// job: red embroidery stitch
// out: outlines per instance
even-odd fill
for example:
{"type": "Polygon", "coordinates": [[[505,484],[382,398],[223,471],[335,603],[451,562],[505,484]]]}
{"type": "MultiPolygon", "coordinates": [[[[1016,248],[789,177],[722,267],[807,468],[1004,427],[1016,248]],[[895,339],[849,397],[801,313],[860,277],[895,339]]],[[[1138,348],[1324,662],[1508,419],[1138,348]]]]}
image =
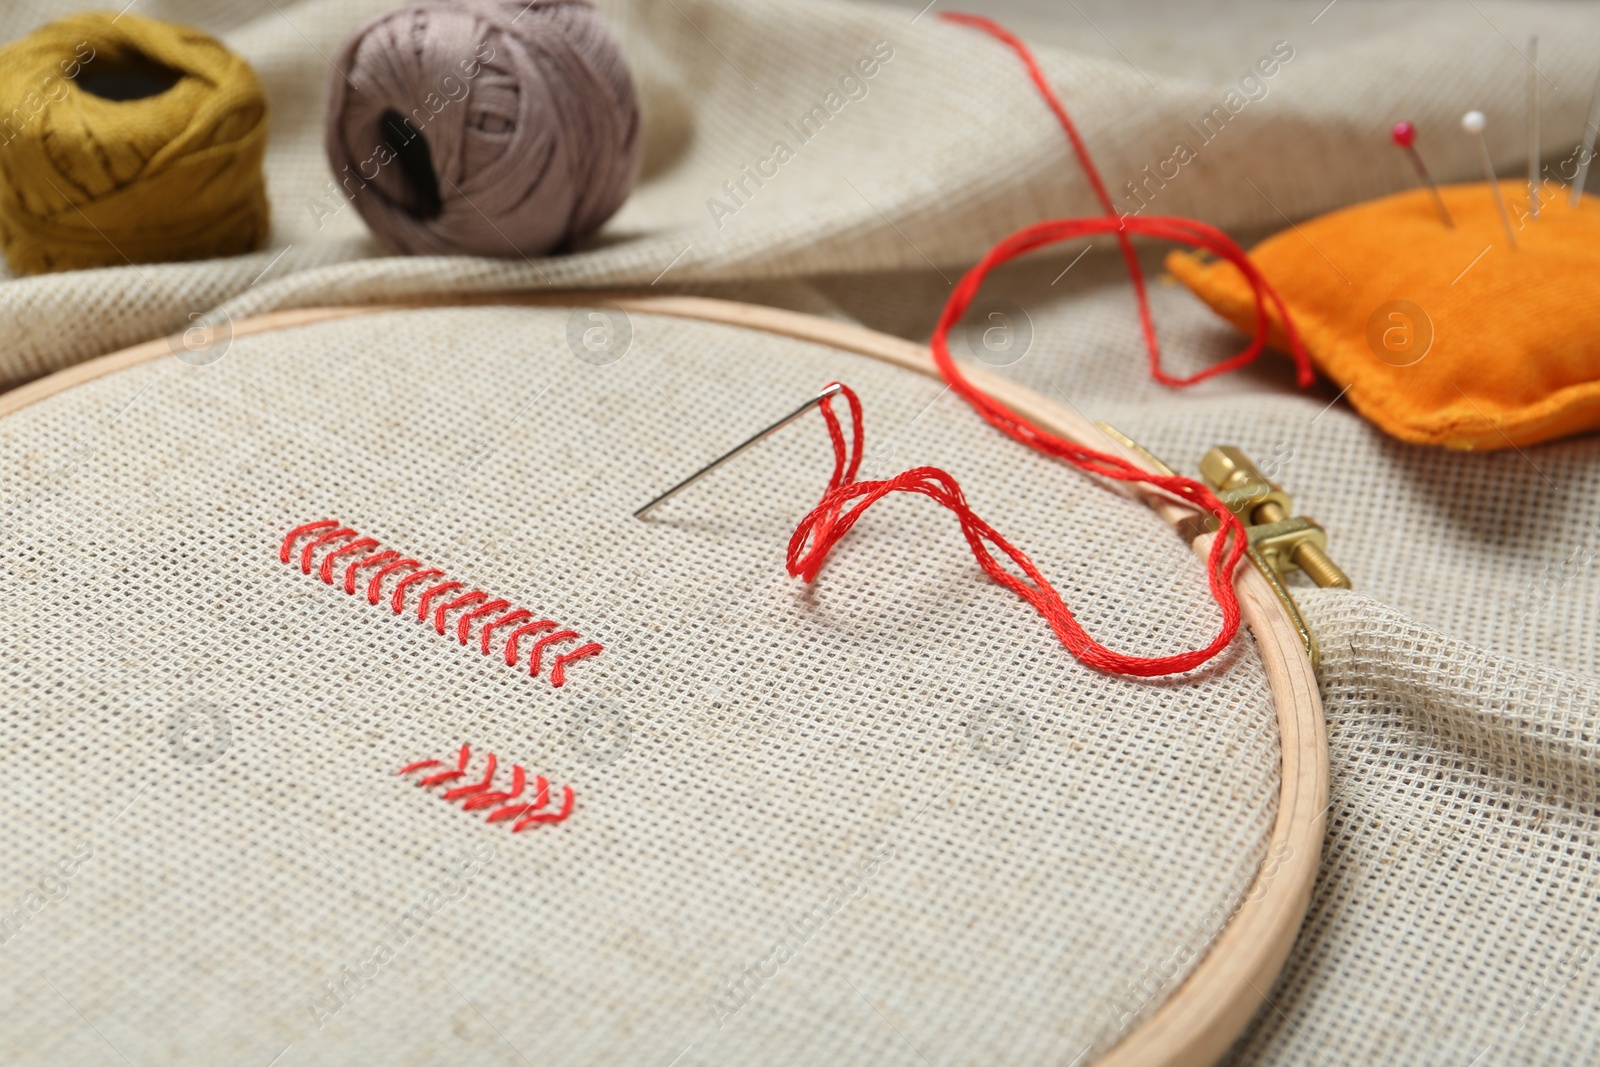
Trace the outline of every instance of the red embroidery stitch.
{"type": "Polygon", "coordinates": [[[543,774],[533,779],[533,803],[529,805],[511,805],[500,809],[490,816],[490,822],[498,822],[502,819],[514,819],[525,811],[536,811],[550,803],[550,780],[543,774]]]}
{"type": "Polygon", "coordinates": [[[347,528],[339,528],[316,538],[309,542],[303,548],[300,561],[302,573],[310,574],[312,554],[315,549],[329,542],[347,537],[359,536],[355,530],[347,528]]]}
{"type": "MultiPolygon", "coordinates": [[[[493,611],[498,611],[509,607],[509,602],[502,599],[490,601],[477,607],[463,615],[458,624],[457,634],[459,643],[466,644],[471,623],[480,615],[493,611]]],[[[484,646],[484,653],[487,654],[487,638],[485,635],[484,646]]]]}
{"type": "Polygon", "coordinates": [[[463,805],[463,810],[469,811],[514,799],[520,796],[526,786],[526,776],[523,766],[513,765],[512,789],[506,791],[485,793],[474,797],[463,805]]]}
{"type": "MultiPolygon", "coordinates": [[[[515,622],[531,617],[531,612],[524,609],[516,609],[486,624],[481,631],[481,650],[484,655],[489,655],[489,641],[492,630],[504,624],[515,622]]],[[[515,663],[514,659],[508,661],[508,665],[515,663]]]]}
{"type": "Polygon", "coordinates": [[[470,758],[470,747],[464,744],[458,753],[458,764],[455,770],[432,775],[425,778],[420,783],[424,786],[430,786],[456,778],[464,776],[465,770],[470,758]]]}
{"type": "Polygon", "coordinates": [[[376,605],[379,601],[381,593],[381,584],[390,572],[402,567],[421,567],[420,562],[414,559],[403,559],[386,565],[377,572],[368,587],[368,597],[369,603],[376,605]]]}
{"type": "Polygon", "coordinates": [[[529,674],[535,676],[539,674],[543,650],[549,644],[554,642],[579,637],[576,631],[564,630],[541,637],[534,645],[530,657],[529,674]]]}
{"type": "Polygon", "coordinates": [[[334,560],[341,555],[351,552],[379,547],[376,539],[366,538],[360,538],[329,553],[324,556],[318,575],[325,584],[332,584],[332,568],[334,560]]]}
{"type": "Polygon", "coordinates": [[[494,753],[489,753],[487,767],[484,778],[477,784],[460,787],[447,791],[444,795],[444,800],[449,801],[487,791],[492,783],[497,763],[497,759],[494,753]]]}
{"type": "Polygon", "coordinates": [[[398,557],[399,553],[393,550],[384,550],[352,563],[346,569],[344,580],[345,593],[353,595],[355,591],[355,586],[354,582],[357,571],[361,568],[398,557]]]}
{"type": "Polygon", "coordinates": [[[551,675],[551,683],[553,687],[559,688],[564,685],[566,664],[595,655],[603,651],[603,646],[596,642],[591,642],[571,652],[558,655],[553,663],[551,675]]]}
{"type": "Polygon", "coordinates": [[[487,818],[487,822],[493,823],[517,816],[530,809],[533,805],[524,804],[511,806],[497,810],[487,818]]]}
{"type": "Polygon", "coordinates": [[[545,619],[520,627],[510,635],[506,643],[504,656],[505,662],[508,666],[514,666],[517,660],[516,643],[521,634],[554,628],[558,625],[552,620],[545,619]]]}
{"type": "Polygon", "coordinates": [[[570,786],[563,786],[563,805],[558,813],[536,813],[527,815],[513,826],[512,832],[520,832],[530,825],[536,825],[564,821],[571,813],[575,798],[574,793],[570,786]]]}
{"type": "Polygon", "coordinates": [[[445,572],[436,568],[427,568],[406,576],[397,583],[391,602],[391,607],[394,614],[401,614],[404,609],[404,599],[405,591],[410,584],[433,577],[441,577],[445,572]]]}
{"type": "MultiPolygon", "coordinates": [[[[435,613],[435,630],[440,634],[444,633],[446,614],[452,610],[487,599],[487,594],[480,591],[475,591],[457,598],[439,607],[435,613]]],[[[459,635],[461,644],[465,644],[465,629],[459,635]]]]}
{"type": "MultiPolygon", "coordinates": [[[[571,785],[564,785],[562,804],[557,811],[546,811],[550,798],[548,779],[541,775],[536,777],[534,802],[508,805],[497,809],[488,815],[486,822],[494,823],[522,816],[512,828],[513,833],[520,832],[528,827],[561,822],[569,817],[574,807],[575,795],[571,785]]],[[[446,790],[441,798],[448,802],[470,797],[462,806],[463,811],[476,810],[519,797],[526,787],[526,773],[522,765],[513,765],[511,789],[501,792],[489,792],[497,767],[497,756],[491,752],[487,757],[486,768],[483,778],[475,783],[446,790]]],[[[430,775],[421,779],[418,785],[429,787],[464,776],[470,757],[470,747],[464,744],[458,753],[458,763],[456,769],[430,775]]],[[[396,773],[403,775],[438,765],[440,761],[431,759],[410,763],[396,773]]]]}
{"type": "Polygon", "coordinates": [[[290,555],[293,542],[304,534],[316,530],[339,526],[335,520],[320,520],[315,522],[305,524],[291,530],[284,540],[280,549],[279,559],[283,563],[288,564],[290,560],[290,555]]]}
{"type": "Polygon", "coordinates": [[[424,591],[420,599],[416,617],[418,621],[426,621],[429,613],[429,604],[434,595],[447,591],[462,588],[463,583],[456,581],[446,581],[432,586],[424,591]]]}
{"type": "Polygon", "coordinates": [[[499,821],[514,817],[528,811],[545,807],[549,800],[549,782],[543,775],[536,776],[535,799],[532,804],[513,805],[499,809],[490,815],[488,822],[499,821]]]}
{"type": "MultiPolygon", "coordinates": [[[[477,589],[445,599],[443,595],[466,587],[464,583],[450,579],[440,568],[426,567],[416,558],[401,558],[399,551],[381,548],[379,542],[329,518],[296,526],[283,538],[278,555],[281,563],[290,564],[298,541],[309,538],[301,547],[297,562],[303,573],[310,575],[316,553],[324,548],[315,574],[327,585],[335,585],[335,563],[350,555],[369,552],[344,565],[342,586],[347,594],[355,594],[358,571],[377,566],[366,588],[368,603],[378,605],[389,575],[410,570],[396,581],[389,602],[394,615],[405,614],[407,593],[414,584],[432,579],[442,579],[426,587],[417,600],[415,618],[422,622],[431,618],[435,632],[445,635],[449,612],[462,610],[454,631],[459,644],[467,645],[474,622],[499,610],[505,613],[480,625],[480,652],[489,656],[491,634],[499,627],[522,622],[505,641],[504,656],[507,666],[516,666],[520,636],[554,630],[535,642],[530,652],[529,675],[538,676],[545,647],[560,641],[582,638],[574,629],[558,630],[555,620],[545,619],[523,623],[534,615],[527,609],[510,609],[510,602],[477,589]]],[[[589,642],[571,651],[554,656],[549,680],[556,689],[565,684],[568,664],[600,654],[605,648],[597,642],[589,642]]]]}

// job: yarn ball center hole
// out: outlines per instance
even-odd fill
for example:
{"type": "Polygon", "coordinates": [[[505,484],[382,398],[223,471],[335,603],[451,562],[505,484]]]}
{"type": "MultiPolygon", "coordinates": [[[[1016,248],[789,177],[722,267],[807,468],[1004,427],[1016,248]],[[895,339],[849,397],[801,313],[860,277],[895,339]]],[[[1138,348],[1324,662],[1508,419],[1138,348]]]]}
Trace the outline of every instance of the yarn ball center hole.
{"type": "Polygon", "coordinates": [[[407,119],[394,109],[386,109],[379,118],[379,134],[395,156],[407,196],[402,206],[412,217],[425,221],[435,219],[442,213],[443,205],[439,183],[431,158],[431,151],[425,138],[407,119]]]}
{"type": "Polygon", "coordinates": [[[78,86],[92,95],[115,102],[135,101],[157,96],[171,89],[184,77],[184,73],[140,53],[118,56],[106,56],[96,63],[85,65],[75,79],[78,86]]]}

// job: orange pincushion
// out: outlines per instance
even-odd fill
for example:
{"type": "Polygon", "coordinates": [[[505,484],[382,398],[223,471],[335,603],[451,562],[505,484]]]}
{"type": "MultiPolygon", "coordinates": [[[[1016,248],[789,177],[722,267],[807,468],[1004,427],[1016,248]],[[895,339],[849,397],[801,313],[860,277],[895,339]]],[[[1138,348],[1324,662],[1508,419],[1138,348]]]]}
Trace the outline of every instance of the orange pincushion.
{"type": "MultiPolygon", "coordinates": [[[[1501,183],[1519,246],[1510,248],[1487,183],[1440,187],[1456,228],[1444,227],[1426,190],[1419,189],[1332,212],[1275,235],[1252,250],[1251,258],[1284,300],[1315,366],[1342,388],[1358,411],[1391,435],[1407,441],[1464,449],[1498,449],[1533,444],[1600,427],[1600,201],[1590,196],[1571,209],[1565,188],[1542,202],[1538,221],[1526,218],[1527,186],[1511,181],[1501,183]]],[[[1226,262],[1206,262],[1200,254],[1174,252],[1166,259],[1170,271],[1218,313],[1241,329],[1253,332],[1257,313],[1250,288],[1237,268],[1226,262]]],[[[1272,344],[1288,348],[1280,319],[1272,314],[1272,344]]]]}

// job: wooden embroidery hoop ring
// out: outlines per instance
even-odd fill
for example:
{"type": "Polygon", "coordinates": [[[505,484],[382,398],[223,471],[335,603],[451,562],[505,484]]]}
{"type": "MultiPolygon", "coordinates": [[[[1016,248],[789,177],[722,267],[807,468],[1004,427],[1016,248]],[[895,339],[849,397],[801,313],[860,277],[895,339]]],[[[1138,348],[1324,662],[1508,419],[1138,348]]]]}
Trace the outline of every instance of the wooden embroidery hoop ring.
{"type": "MultiPolygon", "coordinates": [[[[1231,920],[1168,999],[1094,1063],[1101,1067],[1208,1067],[1221,1057],[1264,1003],[1288,956],[1308,907],[1320,859],[1328,800],[1327,740],[1316,679],[1301,639],[1283,606],[1260,573],[1244,564],[1236,577],[1243,619],[1254,638],[1273,694],[1281,741],[1281,782],[1278,812],[1263,863],[1231,920]]],[[[834,347],[938,378],[926,346],[857,326],[785,310],[700,297],[575,291],[549,294],[488,294],[376,305],[305,308],[268,313],[231,324],[231,336],[245,336],[350,317],[437,307],[484,305],[602,307],[730,325],[834,347]]],[[[984,391],[1045,429],[1100,450],[1113,452],[1148,470],[1150,462],[1105,434],[1081,415],[981,367],[967,366],[964,372],[984,391]]],[[[175,352],[171,342],[164,338],[93,359],[0,395],[0,418],[80,384],[175,352]]],[[[1118,486],[1149,505],[1175,530],[1194,512],[1150,488],[1118,486]]],[[[1212,535],[1203,535],[1191,545],[1203,559],[1212,535]]]]}

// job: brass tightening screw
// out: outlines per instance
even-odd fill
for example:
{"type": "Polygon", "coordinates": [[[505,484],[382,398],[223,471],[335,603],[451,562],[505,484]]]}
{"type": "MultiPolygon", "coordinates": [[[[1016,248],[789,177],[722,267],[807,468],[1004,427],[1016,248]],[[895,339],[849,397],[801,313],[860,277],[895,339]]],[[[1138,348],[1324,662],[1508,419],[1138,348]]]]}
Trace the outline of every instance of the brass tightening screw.
{"type": "MultiPolygon", "coordinates": [[[[1331,559],[1322,548],[1309,541],[1304,541],[1294,548],[1291,558],[1311,580],[1321,587],[1352,588],[1352,581],[1331,559]]],[[[1286,517],[1281,507],[1275,502],[1268,501],[1255,508],[1252,517],[1252,522],[1258,524],[1277,522],[1286,517]]]]}
{"type": "MultiPolygon", "coordinates": [[[[1219,446],[1209,451],[1201,462],[1202,473],[1210,483],[1222,490],[1239,488],[1247,484],[1257,485],[1270,490],[1270,496],[1255,505],[1247,518],[1252,525],[1263,525],[1281,521],[1288,517],[1288,496],[1262,474],[1242,451],[1232,446],[1219,446]]],[[[1294,547],[1290,558],[1320,587],[1352,588],[1352,582],[1319,545],[1307,539],[1294,547]]]]}

